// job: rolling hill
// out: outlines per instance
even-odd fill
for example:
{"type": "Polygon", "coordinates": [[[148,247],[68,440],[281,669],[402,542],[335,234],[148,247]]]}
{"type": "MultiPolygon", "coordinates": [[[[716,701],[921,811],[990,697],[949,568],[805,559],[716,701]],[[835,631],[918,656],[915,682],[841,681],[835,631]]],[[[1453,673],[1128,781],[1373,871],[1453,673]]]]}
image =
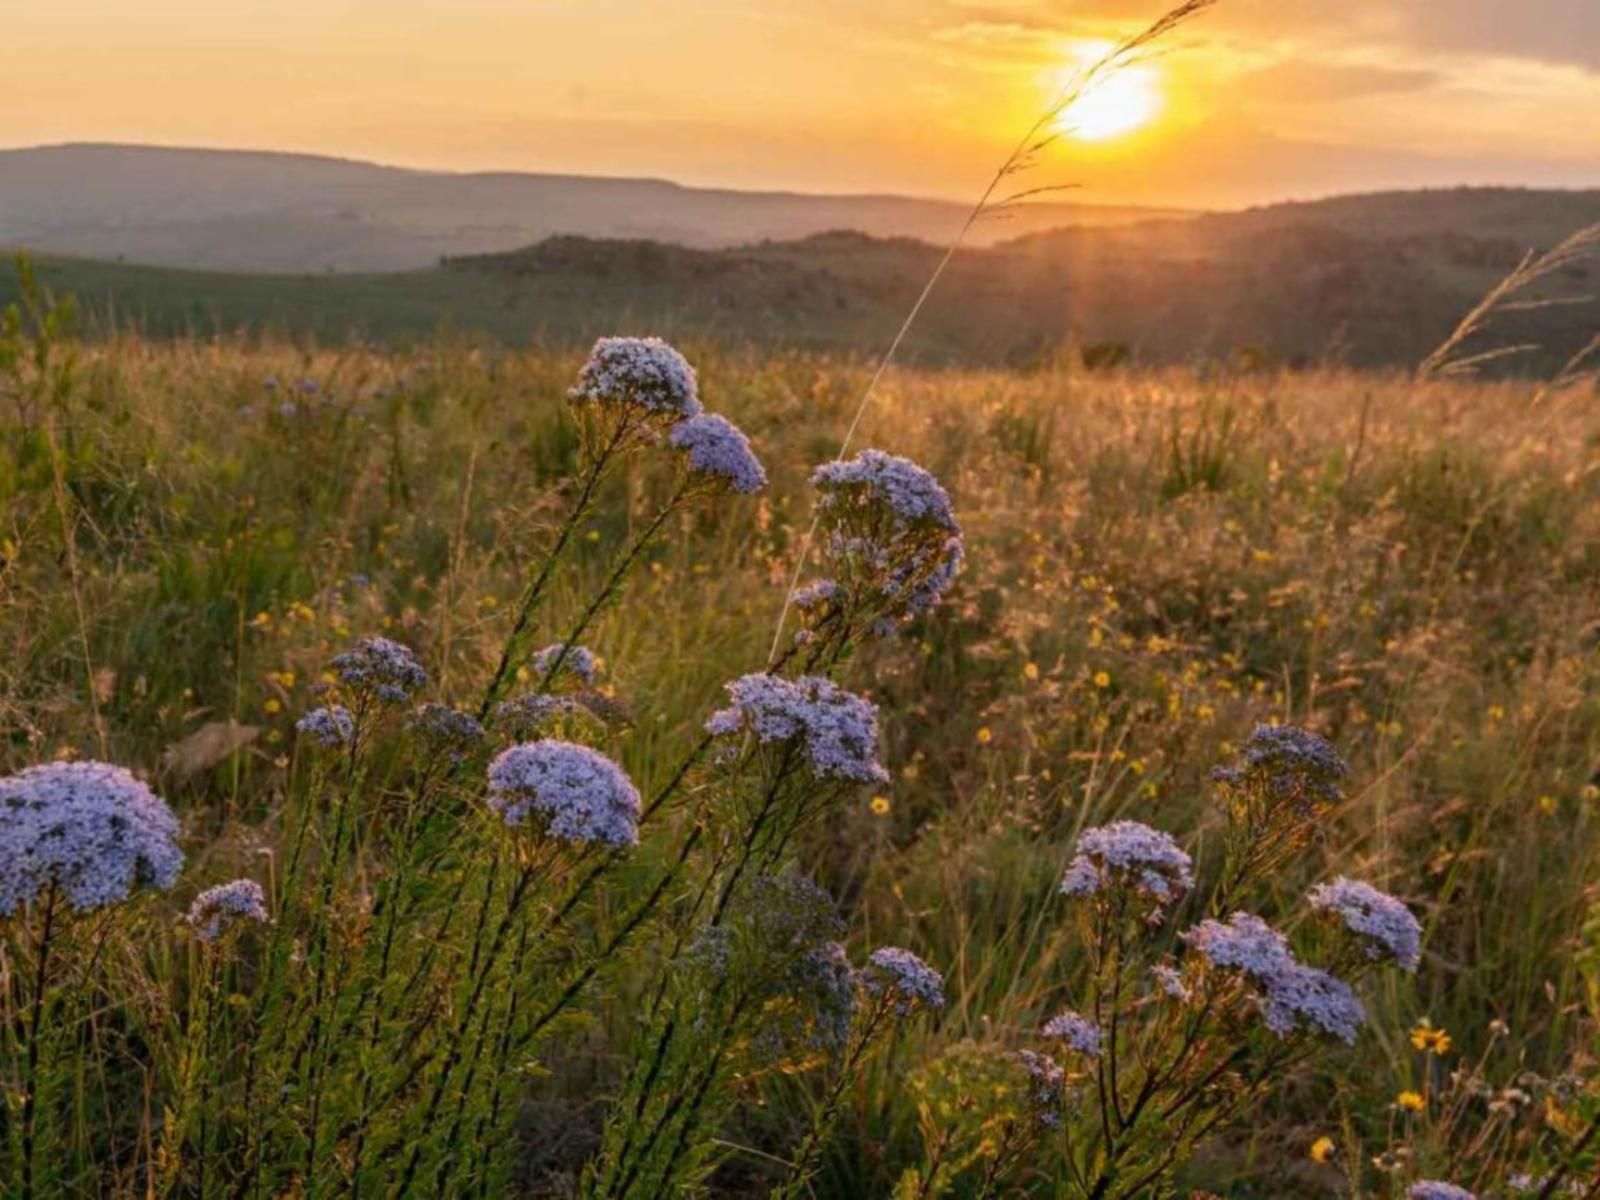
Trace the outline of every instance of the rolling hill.
{"type": "MultiPolygon", "coordinates": [[[[77,144],[0,152],[0,247],[154,265],[252,271],[387,271],[426,268],[442,257],[510,250],[557,234],[664,241],[707,249],[770,239],[790,239],[835,229],[945,241],[961,223],[966,209],[950,202],[883,195],[814,195],[699,189],[658,180],[505,173],[464,174],[410,170],[310,155],[109,145],[77,144]]],[[[978,245],[1065,225],[1118,223],[1164,215],[1160,210],[1049,203],[1030,206],[976,230],[978,245]]]]}
{"type": "MultiPolygon", "coordinates": [[[[1249,359],[1295,363],[1335,361],[1362,366],[1411,366],[1443,338],[1467,309],[1531,247],[1548,246],[1577,227],[1600,220],[1600,193],[1462,189],[1349,197],[1189,218],[1043,232],[958,253],[905,347],[908,362],[1034,365],[1051,360],[1073,344],[1117,343],[1145,362],[1249,359]]],[[[833,232],[722,248],[685,246],[653,240],[555,236],[511,252],[451,256],[427,269],[387,273],[254,274],[147,267],[52,257],[40,261],[40,274],[52,288],[79,295],[90,329],[134,328],[160,336],[270,331],[325,341],[418,339],[446,328],[511,344],[578,344],[604,333],[651,332],[677,338],[870,354],[885,345],[942,251],[922,240],[833,232]]],[[[1549,371],[1600,330],[1600,264],[1577,263],[1552,283],[1551,293],[1580,301],[1506,316],[1490,332],[1491,344],[1536,343],[1542,348],[1505,365],[1512,369],[1549,371]]],[[[14,284],[0,276],[0,303],[14,284]]]]}

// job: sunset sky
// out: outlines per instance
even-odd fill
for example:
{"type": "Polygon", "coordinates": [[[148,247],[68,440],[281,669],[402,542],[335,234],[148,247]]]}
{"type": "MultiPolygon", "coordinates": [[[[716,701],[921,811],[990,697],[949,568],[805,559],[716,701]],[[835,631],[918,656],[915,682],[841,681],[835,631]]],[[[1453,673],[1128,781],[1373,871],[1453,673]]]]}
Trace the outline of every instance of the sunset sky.
{"type": "MultiPolygon", "coordinates": [[[[0,76],[0,146],[105,140],[307,151],[424,167],[660,176],[695,184],[825,191],[883,190],[963,197],[972,193],[1087,45],[1126,34],[1159,13],[1159,0],[373,0],[0,0],[6,52],[0,76]]],[[[1092,142],[1066,138],[1039,167],[1039,182],[1082,184],[1081,199],[1221,206],[1379,187],[1484,182],[1600,187],[1600,0],[1228,0],[1175,38],[1140,86],[1140,128],[1092,142]]]]}

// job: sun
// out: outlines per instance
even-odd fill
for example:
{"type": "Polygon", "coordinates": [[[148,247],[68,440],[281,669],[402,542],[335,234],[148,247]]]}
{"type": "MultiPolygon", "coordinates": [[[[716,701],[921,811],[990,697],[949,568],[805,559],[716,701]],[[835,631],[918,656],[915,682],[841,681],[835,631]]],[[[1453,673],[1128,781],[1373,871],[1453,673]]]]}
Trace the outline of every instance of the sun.
{"type": "MultiPolygon", "coordinates": [[[[1079,140],[1090,142],[1108,141],[1131,133],[1150,123],[1161,111],[1163,100],[1157,71],[1147,64],[1132,64],[1110,70],[1098,76],[1059,116],[1056,125],[1060,132],[1079,140]]],[[[1076,63],[1069,75],[1075,77],[1101,59],[1112,48],[1109,43],[1085,43],[1076,48],[1076,63]]]]}

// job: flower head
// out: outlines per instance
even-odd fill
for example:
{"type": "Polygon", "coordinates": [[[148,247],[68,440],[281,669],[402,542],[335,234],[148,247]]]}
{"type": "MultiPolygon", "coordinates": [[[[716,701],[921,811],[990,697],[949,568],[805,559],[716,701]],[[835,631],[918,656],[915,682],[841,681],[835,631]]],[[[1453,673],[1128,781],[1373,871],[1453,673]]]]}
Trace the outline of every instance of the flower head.
{"type": "Polygon", "coordinates": [[[488,803],[510,827],[518,827],[533,817],[542,823],[544,833],[553,838],[578,843],[598,843],[618,848],[638,843],[639,793],[618,764],[589,748],[568,742],[551,740],[516,745],[498,755],[488,768],[488,803]]]}
{"type": "Polygon", "coordinates": [[[1397,1094],[1395,1106],[1405,1111],[1422,1112],[1426,1105],[1425,1100],[1421,1093],[1411,1090],[1404,1090],[1397,1094]]]}
{"type": "Polygon", "coordinates": [[[934,607],[957,575],[964,555],[962,532],[946,492],[931,474],[907,459],[868,448],[851,459],[826,463],[815,470],[811,482],[818,492],[819,549],[831,565],[837,595],[870,617],[872,626],[881,633],[934,607]]]}
{"type": "Polygon", "coordinates": [[[605,337],[595,343],[568,396],[574,404],[599,406],[629,416],[664,417],[673,422],[700,414],[696,372],[678,351],[657,337],[605,337]]]}
{"type": "Polygon", "coordinates": [[[1151,968],[1151,973],[1161,991],[1169,998],[1186,1001],[1191,997],[1192,990],[1185,981],[1182,972],[1175,967],[1165,964],[1157,964],[1151,968]]]}
{"type": "Polygon", "coordinates": [[[1193,886],[1192,860],[1169,835],[1135,821],[1121,821],[1086,830],[1077,840],[1076,853],[1061,882],[1059,891],[1071,897],[1090,896],[1118,886],[1128,886],[1152,899],[1162,908],[1193,886]]]}
{"type": "Polygon", "coordinates": [[[889,996],[896,1012],[904,1017],[919,1006],[931,1009],[941,1009],[945,1002],[942,976],[915,954],[899,947],[886,946],[873,951],[860,975],[862,987],[872,996],[889,996]]]}
{"type": "Polygon", "coordinates": [[[362,639],[350,650],[335,657],[330,664],[343,684],[357,693],[368,694],[385,703],[403,703],[428,683],[428,675],[411,650],[402,644],[380,636],[370,636],[362,639]]]}
{"type": "Polygon", "coordinates": [[[1066,1077],[1065,1069],[1051,1057],[1025,1049],[1017,1051],[1017,1060],[1029,1079],[1029,1102],[1042,1124],[1052,1128],[1058,1127],[1062,1121],[1061,1109],[1066,1077]]]}
{"type": "Polygon", "coordinates": [[[177,844],[179,826],[168,805],[123,767],[91,761],[41,764],[0,780],[0,916],[10,915],[54,885],[76,911],[86,912],[128,899],[134,889],[145,885],[163,890],[173,886],[184,858],[177,844]]]}
{"type": "Polygon", "coordinates": [[[1403,902],[1365,883],[1341,877],[1333,881],[1315,886],[1307,898],[1313,908],[1336,915],[1350,932],[1360,939],[1369,959],[1391,958],[1404,970],[1415,971],[1420,960],[1421,926],[1403,902]]]}
{"type": "Polygon", "coordinates": [[[493,714],[495,727],[518,739],[532,739],[543,734],[563,718],[580,716],[589,710],[572,696],[553,694],[530,694],[497,704],[493,714]]]}
{"type": "Polygon", "coordinates": [[[749,674],[727,685],[732,705],[713,714],[705,726],[712,735],[726,736],[749,730],[763,745],[794,740],[801,745],[815,777],[836,778],[856,782],[888,782],[888,774],[877,759],[877,709],[870,701],[839,688],[826,678],[806,676],[793,680],[767,674],[749,674]]]}
{"type": "Polygon", "coordinates": [[[1071,1010],[1066,1010],[1053,1017],[1042,1026],[1041,1033],[1046,1038],[1062,1040],[1071,1050],[1088,1058],[1094,1059],[1100,1057],[1103,1038],[1102,1028],[1093,1021],[1071,1010]]]}
{"type": "Polygon", "coordinates": [[[1316,1163],[1326,1165],[1332,1158],[1336,1147],[1332,1139],[1325,1135],[1317,1138],[1312,1144],[1308,1152],[1310,1158],[1316,1163]]]}
{"type": "Polygon", "coordinates": [[[1434,1027],[1426,1018],[1417,1023],[1410,1035],[1410,1041],[1414,1048],[1429,1054],[1441,1055],[1448,1053],[1452,1045],[1452,1040],[1448,1032],[1441,1028],[1434,1027]]]}
{"type": "Polygon", "coordinates": [[[746,494],[758,491],[767,484],[766,472],[752,450],[748,437],[734,424],[718,414],[701,413],[678,423],[669,434],[670,444],[686,453],[689,470],[733,491],[746,494]]]}
{"type": "Polygon", "coordinates": [[[1408,1200],[1477,1200],[1476,1195],[1468,1190],[1446,1182],[1431,1180],[1422,1180],[1413,1184],[1407,1193],[1408,1200]]]}
{"type": "Polygon", "coordinates": [[[430,751],[447,754],[459,758],[484,739],[486,733],[483,726],[473,715],[443,704],[429,703],[421,706],[413,713],[410,724],[413,732],[430,751]]]}
{"type": "Polygon", "coordinates": [[[349,710],[340,704],[316,708],[308,712],[296,722],[296,729],[325,748],[333,748],[348,745],[353,741],[355,734],[355,722],[349,710]]]}
{"type": "Polygon", "coordinates": [[[1336,803],[1342,798],[1341,783],[1348,774],[1348,766],[1329,742],[1314,733],[1292,726],[1257,725],[1245,745],[1240,762],[1232,768],[1218,768],[1213,774],[1219,782],[1236,787],[1259,787],[1273,800],[1288,803],[1303,817],[1336,803]]]}
{"type": "Polygon", "coordinates": [[[1254,985],[1264,1023],[1282,1038],[1302,1028],[1334,1036],[1352,1044],[1366,1015],[1350,986],[1327,972],[1297,962],[1283,935],[1254,914],[1235,911],[1225,923],[1209,919],[1181,935],[1188,947],[1208,961],[1212,967],[1237,971],[1254,985]]]}
{"type": "Polygon", "coordinates": [[[195,898],[187,914],[187,921],[196,931],[196,935],[202,942],[214,942],[234,923],[245,920],[266,923],[269,919],[264,893],[259,883],[251,879],[242,878],[206,889],[195,898]]]}
{"type": "Polygon", "coordinates": [[[598,676],[600,659],[589,649],[581,645],[568,646],[564,643],[555,643],[541,649],[534,654],[531,661],[534,671],[541,676],[547,675],[559,659],[559,673],[570,674],[588,685],[592,685],[598,676]]]}
{"type": "Polygon", "coordinates": [[[825,463],[813,472],[812,483],[822,494],[817,504],[825,510],[844,508],[881,508],[890,515],[894,523],[903,526],[926,522],[938,525],[950,532],[959,532],[948,495],[932,475],[908,459],[873,449],[865,449],[851,459],[825,463]]]}

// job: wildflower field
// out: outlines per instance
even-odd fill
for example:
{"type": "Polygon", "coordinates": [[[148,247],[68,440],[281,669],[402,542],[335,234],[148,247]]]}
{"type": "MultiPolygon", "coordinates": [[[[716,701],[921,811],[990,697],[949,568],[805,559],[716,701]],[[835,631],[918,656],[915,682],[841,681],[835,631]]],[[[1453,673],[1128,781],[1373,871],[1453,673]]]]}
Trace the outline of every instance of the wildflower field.
{"type": "Polygon", "coordinates": [[[78,345],[43,305],[0,333],[0,1025],[5,1196],[1417,1196],[1600,1196],[1600,399],[1592,389],[1336,371],[891,371],[845,459],[834,461],[869,369],[841,359],[616,339],[583,353],[493,350],[443,340],[402,352],[120,339],[78,345]]]}

